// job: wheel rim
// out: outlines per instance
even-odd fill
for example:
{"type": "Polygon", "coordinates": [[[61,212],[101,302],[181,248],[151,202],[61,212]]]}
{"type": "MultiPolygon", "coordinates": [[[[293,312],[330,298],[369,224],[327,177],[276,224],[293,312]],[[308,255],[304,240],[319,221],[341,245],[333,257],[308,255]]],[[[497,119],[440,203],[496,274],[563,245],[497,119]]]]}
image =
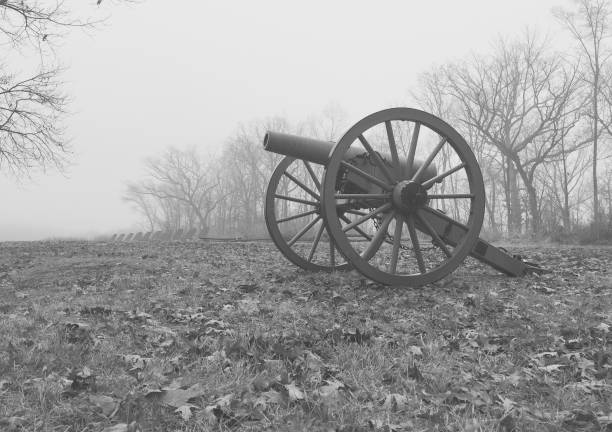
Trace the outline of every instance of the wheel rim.
{"type": "Polygon", "coordinates": [[[369,278],[382,284],[417,286],[433,282],[449,274],[460,265],[476,244],[484,216],[484,185],[481,172],[473,152],[457,131],[440,119],[423,111],[407,108],[393,108],[375,113],[363,119],[348,130],[333,149],[324,174],[322,200],[323,217],[331,235],[341,252],[356,269],[369,278]],[[452,219],[466,228],[463,235],[453,246],[446,244],[446,238],[427,221],[441,205],[452,210],[452,219]],[[364,158],[345,161],[345,155],[350,147],[363,150],[364,158]],[[355,242],[347,233],[360,227],[366,244],[355,242]],[[338,208],[357,209],[367,214],[357,217],[344,215],[338,208]],[[423,240],[431,242],[432,248],[423,247],[423,240]],[[440,166],[440,173],[434,172],[433,165],[440,166]],[[422,160],[413,166],[418,156],[422,156],[422,160]]]}
{"type": "Polygon", "coordinates": [[[284,256],[297,266],[312,271],[324,271],[341,270],[348,267],[346,261],[339,253],[328,232],[321,215],[320,196],[321,184],[317,172],[321,169],[305,161],[286,156],[276,168],[269,182],[266,194],[265,217],[266,225],[272,240],[284,256]]]}

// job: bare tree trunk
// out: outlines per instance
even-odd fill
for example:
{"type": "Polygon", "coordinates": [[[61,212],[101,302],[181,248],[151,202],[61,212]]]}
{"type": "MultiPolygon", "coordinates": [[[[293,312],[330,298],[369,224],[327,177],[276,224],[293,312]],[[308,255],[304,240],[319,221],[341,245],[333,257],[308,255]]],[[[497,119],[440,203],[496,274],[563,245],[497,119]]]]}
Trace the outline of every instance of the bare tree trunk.
{"type": "Polygon", "coordinates": [[[516,169],[512,161],[508,158],[506,158],[507,168],[507,197],[508,203],[508,230],[510,234],[520,234],[521,230],[521,207],[519,190],[518,185],[518,181],[516,169]]]}
{"type": "Polygon", "coordinates": [[[567,165],[567,155],[565,151],[565,144],[563,140],[560,142],[562,153],[562,161],[563,173],[562,186],[563,202],[562,215],[563,225],[566,232],[569,232],[571,229],[571,225],[570,208],[569,199],[570,199],[568,174],[567,165]]]}
{"type": "MultiPolygon", "coordinates": [[[[598,106],[599,76],[599,62],[597,59],[593,79],[593,96],[592,100],[594,117],[593,122],[593,170],[592,174],[593,178],[593,217],[594,227],[596,234],[599,230],[599,209],[598,190],[597,167],[598,143],[598,121],[599,117],[598,106]]],[[[596,60],[597,56],[598,52],[596,52],[596,60]]]]}
{"type": "Polygon", "coordinates": [[[528,196],[529,210],[531,217],[531,232],[536,235],[540,233],[541,229],[541,218],[540,209],[538,203],[537,192],[534,186],[530,183],[526,183],[525,186],[527,190],[528,196]]]}
{"type": "Polygon", "coordinates": [[[600,124],[610,132],[600,113],[599,101],[601,88],[601,71],[609,57],[610,51],[605,45],[605,41],[612,35],[610,24],[610,17],[612,13],[609,2],[605,0],[577,0],[575,4],[577,9],[575,13],[564,10],[557,11],[557,15],[566,28],[577,42],[579,52],[586,58],[587,79],[592,79],[589,83],[591,90],[591,113],[593,140],[592,178],[593,188],[593,211],[592,218],[595,235],[599,230],[600,214],[597,167],[599,128],[600,124]]]}

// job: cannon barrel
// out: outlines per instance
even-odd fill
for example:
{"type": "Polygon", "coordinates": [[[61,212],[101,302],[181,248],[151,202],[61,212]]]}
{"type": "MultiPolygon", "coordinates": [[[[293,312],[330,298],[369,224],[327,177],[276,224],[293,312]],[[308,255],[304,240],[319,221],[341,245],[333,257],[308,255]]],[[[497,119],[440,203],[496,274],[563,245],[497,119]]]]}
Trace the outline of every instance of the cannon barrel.
{"type": "MultiPolygon", "coordinates": [[[[268,131],[265,136],[263,145],[265,150],[323,165],[327,163],[330,154],[335,144],[334,142],[320,140],[302,137],[294,135],[276,132],[268,131]]],[[[352,147],[347,156],[347,160],[364,152],[352,147]]]]}
{"type": "MultiPolygon", "coordinates": [[[[333,142],[320,140],[282,133],[269,131],[265,134],[263,145],[265,150],[322,165],[326,165],[329,159],[330,154],[336,144],[333,142]]],[[[367,151],[354,147],[350,147],[345,156],[345,160],[350,160],[358,156],[363,155],[367,151]]],[[[423,176],[422,180],[425,181],[434,177],[437,175],[437,169],[434,164],[430,164],[423,176]]],[[[422,164],[422,161],[415,159],[412,172],[416,172],[422,164]]],[[[391,156],[387,154],[381,154],[382,159],[388,162],[391,161],[391,156]]],[[[402,167],[403,172],[406,172],[407,161],[403,160],[399,163],[402,167]]]]}

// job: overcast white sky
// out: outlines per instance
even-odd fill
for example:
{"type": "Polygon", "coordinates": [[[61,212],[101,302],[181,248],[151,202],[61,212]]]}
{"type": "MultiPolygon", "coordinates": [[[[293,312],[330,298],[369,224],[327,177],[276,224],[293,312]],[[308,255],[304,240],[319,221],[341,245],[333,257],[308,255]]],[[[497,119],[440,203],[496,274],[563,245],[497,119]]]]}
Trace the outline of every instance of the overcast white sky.
{"type": "Polygon", "coordinates": [[[487,51],[495,37],[519,35],[527,26],[549,36],[559,45],[559,28],[550,11],[555,6],[569,6],[568,0],[442,0],[420,1],[294,0],[221,1],[183,0],[174,2],[151,0],[125,7],[106,1],[102,5],[111,14],[104,27],[90,34],[74,31],[57,53],[68,68],[64,75],[67,92],[72,96],[72,115],[65,122],[75,150],[72,165],[65,176],[52,172],[19,182],[0,175],[0,240],[29,240],[59,236],[82,236],[136,228],[139,217],[121,199],[127,181],[140,179],[143,159],[159,154],[168,145],[183,147],[195,145],[207,151],[216,152],[239,124],[279,114],[297,122],[333,103],[344,108],[351,124],[369,113],[406,101],[419,73],[435,65],[470,54],[487,51]]]}

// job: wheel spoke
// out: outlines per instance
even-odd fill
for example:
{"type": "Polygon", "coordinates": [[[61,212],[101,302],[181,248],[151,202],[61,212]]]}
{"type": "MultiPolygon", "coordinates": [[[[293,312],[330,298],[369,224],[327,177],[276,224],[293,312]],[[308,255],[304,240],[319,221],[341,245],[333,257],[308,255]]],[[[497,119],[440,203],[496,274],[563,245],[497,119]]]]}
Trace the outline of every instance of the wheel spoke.
{"type": "Polygon", "coordinates": [[[386,129],[389,146],[392,159],[392,163],[395,170],[396,179],[401,177],[401,168],[399,163],[399,159],[398,155],[397,148],[393,132],[391,122],[389,121],[385,121],[385,125],[386,129]]]}
{"type": "Polygon", "coordinates": [[[368,214],[366,213],[365,212],[352,209],[348,209],[343,211],[346,213],[348,213],[361,216],[368,214]]]}
{"type": "Polygon", "coordinates": [[[350,223],[342,228],[343,231],[346,232],[370,219],[380,213],[389,210],[393,205],[389,203],[386,203],[372,211],[350,223]]]}
{"type": "Polygon", "coordinates": [[[385,163],[380,156],[378,152],[374,151],[374,150],[366,139],[363,135],[359,135],[358,138],[360,142],[361,142],[363,146],[381,169],[383,173],[389,182],[393,183],[395,182],[395,178],[388,169],[387,165],[385,163]]]}
{"type": "Polygon", "coordinates": [[[287,217],[280,219],[276,221],[278,224],[288,221],[304,217],[318,212],[318,210],[313,210],[306,212],[287,217]]]}
{"type": "Polygon", "coordinates": [[[436,182],[439,182],[450,175],[459,170],[467,166],[467,164],[466,163],[462,163],[458,165],[443,173],[436,176],[429,180],[428,180],[422,184],[423,187],[427,189],[431,188],[436,182]]]}
{"type": "Polygon", "coordinates": [[[403,225],[404,221],[402,215],[397,215],[394,233],[392,253],[389,268],[391,275],[396,273],[399,250],[401,242],[401,237],[403,225]]]}
{"type": "Polygon", "coordinates": [[[335,246],[333,240],[329,234],[329,231],[328,233],[330,248],[330,265],[331,267],[335,267],[335,246]]]}
{"type": "Polygon", "coordinates": [[[392,186],[388,184],[376,177],[371,175],[349,163],[345,161],[341,161],[340,163],[342,166],[355,173],[386,190],[390,191],[392,190],[392,186]]]}
{"type": "Polygon", "coordinates": [[[304,204],[314,206],[319,206],[319,203],[317,202],[301,199],[284,195],[276,194],[273,196],[276,198],[285,200],[304,204]]]}
{"type": "Polygon", "coordinates": [[[284,172],[284,175],[290,179],[300,187],[306,192],[313,197],[318,200],[320,200],[320,196],[301,181],[297,178],[291,174],[287,172],[284,172]]]}
{"type": "Polygon", "coordinates": [[[468,198],[472,199],[476,196],[473,194],[432,194],[426,196],[430,199],[449,199],[468,198]]]}
{"type": "Polygon", "coordinates": [[[312,167],[309,162],[304,160],[303,162],[307,169],[318,191],[319,190],[320,192],[321,186],[320,182],[315,173],[312,167]]]}
{"type": "Polygon", "coordinates": [[[445,137],[443,137],[433,151],[429,155],[419,168],[415,174],[412,178],[412,181],[419,182],[422,176],[429,166],[435,157],[447,141],[445,137]]]}
{"type": "Polygon", "coordinates": [[[414,221],[414,217],[409,214],[407,220],[407,225],[409,233],[418,265],[419,269],[422,274],[426,273],[427,270],[424,261],[415,227],[414,221]]]}
{"type": "Polygon", "coordinates": [[[389,194],[335,194],[335,198],[338,199],[387,199],[391,197],[391,195],[389,194]]]}
{"type": "Polygon", "coordinates": [[[384,242],[388,227],[390,223],[394,216],[394,212],[389,212],[385,217],[379,228],[373,237],[366,249],[361,255],[368,262],[378,251],[383,242],[384,242]]]}
{"type": "Polygon", "coordinates": [[[427,232],[432,238],[434,242],[434,244],[441,248],[445,255],[450,258],[452,254],[438,234],[428,221],[426,217],[422,217],[418,212],[416,215],[418,220],[423,226],[427,232]]]}
{"type": "Polygon", "coordinates": [[[324,230],[325,230],[325,224],[326,223],[322,222],[316,234],[315,239],[314,239],[309,253],[308,260],[310,262],[311,262],[322,235],[324,230]]]}
{"type": "Polygon", "coordinates": [[[289,241],[287,243],[290,248],[293,244],[294,244],[309,230],[322,218],[318,216],[310,222],[299,232],[289,241]]]}
{"type": "MultiPolygon", "coordinates": [[[[357,227],[352,228],[352,229],[368,240],[372,240],[372,236],[371,236],[362,230],[358,227],[357,227]]],[[[344,222],[348,223],[352,223],[352,221],[345,216],[344,215],[340,215],[340,217],[344,222]]]]}
{"type": "Polygon", "coordinates": [[[408,154],[407,159],[406,174],[406,178],[410,178],[412,175],[414,160],[420,129],[421,123],[415,122],[408,154]]]}

